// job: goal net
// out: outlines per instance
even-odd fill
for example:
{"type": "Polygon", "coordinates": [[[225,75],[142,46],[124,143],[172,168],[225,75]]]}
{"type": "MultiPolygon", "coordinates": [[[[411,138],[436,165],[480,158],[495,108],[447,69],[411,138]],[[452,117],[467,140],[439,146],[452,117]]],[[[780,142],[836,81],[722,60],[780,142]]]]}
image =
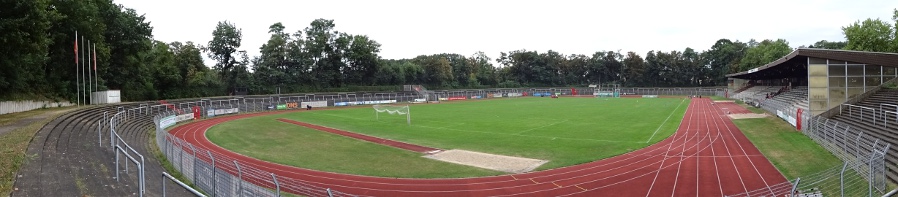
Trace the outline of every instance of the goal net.
{"type": "Polygon", "coordinates": [[[375,111],[376,117],[379,121],[379,114],[384,113],[386,113],[390,115],[402,115],[406,116],[407,122],[410,126],[410,113],[409,108],[406,104],[406,106],[388,105],[374,105],[373,108],[375,111]]]}

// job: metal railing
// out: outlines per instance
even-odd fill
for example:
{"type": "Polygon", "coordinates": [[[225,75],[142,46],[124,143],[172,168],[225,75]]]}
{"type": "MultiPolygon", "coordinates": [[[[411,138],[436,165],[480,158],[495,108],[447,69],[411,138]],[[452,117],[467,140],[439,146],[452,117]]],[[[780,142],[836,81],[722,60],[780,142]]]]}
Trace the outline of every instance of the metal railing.
{"type": "MultiPolygon", "coordinates": [[[[248,165],[243,165],[235,158],[196,146],[182,139],[168,133],[166,129],[160,123],[163,118],[179,115],[174,110],[154,115],[153,120],[156,128],[157,144],[163,154],[176,170],[180,171],[185,179],[193,183],[197,188],[206,192],[211,196],[281,196],[282,192],[287,192],[307,196],[354,196],[321,186],[322,184],[282,177],[270,172],[248,165]]],[[[222,106],[214,105],[208,108],[229,107],[238,108],[240,113],[251,113],[265,110],[264,106],[277,103],[260,102],[260,103],[249,102],[244,105],[243,103],[230,105],[222,102],[222,106]]],[[[292,102],[289,100],[281,100],[281,103],[292,102]]],[[[194,106],[186,106],[186,110],[194,106]]],[[[201,107],[203,111],[207,109],[201,107]]]]}

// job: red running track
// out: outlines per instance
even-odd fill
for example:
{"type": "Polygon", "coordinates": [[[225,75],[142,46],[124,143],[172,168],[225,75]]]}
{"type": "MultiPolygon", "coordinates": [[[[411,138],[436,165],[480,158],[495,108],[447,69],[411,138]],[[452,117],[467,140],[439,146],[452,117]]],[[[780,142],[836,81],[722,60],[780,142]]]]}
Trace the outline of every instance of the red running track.
{"type": "MultiPolygon", "coordinates": [[[[306,184],[329,188],[342,192],[363,196],[720,196],[745,192],[777,185],[786,181],[773,165],[766,159],[711,100],[703,99],[690,99],[689,107],[677,131],[670,137],[658,143],[627,154],[574,166],[521,174],[486,177],[450,179],[417,179],[372,177],[324,172],[270,163],[231,152],[215,145],[204,137],[205,130],[214,125],[236,119],[271,114],[267,113],[232,116],[199,121],[175,128],[169,132],[200,148],[209,150],[216,154],[216,164],[225,164],[235,160],[245,166],[277,174],[280,180],[287,178],[301,181],[306,184]]],[[[789,188],[768,189],[763,195],[781,196],[787,193],[789,188]]],[[[236,170],[226,165],[218,165],[224,170],[235,175],[236,170]]],[[[243,178],[251,182],[262,182],[248,177],[245,173],[243,178]]],[[[199,157],[208,162],[209,158],[199,157]]]]}

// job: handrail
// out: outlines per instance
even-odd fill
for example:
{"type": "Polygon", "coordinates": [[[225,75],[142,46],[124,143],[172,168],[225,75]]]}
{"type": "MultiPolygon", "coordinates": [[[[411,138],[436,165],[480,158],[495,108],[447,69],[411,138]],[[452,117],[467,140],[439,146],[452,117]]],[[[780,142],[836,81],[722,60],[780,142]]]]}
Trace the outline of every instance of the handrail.
{"type": "MultiPolygon", "coordinates": [[[[122,144],[129,150],[132,152],[140,158],[140,163],[143,164],[145,163],[145,159],[144,156],[131,147],[119,136],[115,130],[115,126],[114,128],[113,126],[110,132],[112,137],[113,135],[117,140],[110,138],[113,147],[114,146],[120,149],[119,145],[122,144]]],[[[143,174],[140,175],[141,183],[141,192],[143,192],[145,185],[143,182],[144,178],[143,174]]],[[[123,112],[120,112],[113,116],[113,118],[119,117],[118,116],[123,112]]]]}
{"type": "Polygon", "coordinates": [[[853,107],[861,108],[860,117],[861,120],[864,120],[864,115],[863,110],[871,110],[873,116],[872,121],[873,119],[873,125],[876,125],[876,121],[877,117],[876,116],[877,112],[875,108],[865,107],[866,106],[861,106],[850,104],[845,103],[840,105],[840,114],[841,116],[842,106],[848,106],[849,111],[849,115],[853,115],[852,108],[853,107]]]}
{"type": "Polygon", "coordinates": [[[163,176],[162,183],[162,196],[165,197],[166,195],[165,182],[165,178],[166,178],[174,182],[182,187],[186,189],[195,195],[199,197],[205,197],[207,196],[189,186],[173,177],[167,173],[166,172],[162,172],[162,178],[163,176]]]}
{"type": "MultiPolygon", "coordinates": [[[[144,163],[143,162],[139,162],[126,151],[119,146],[117,145],[113,148],[115,148],[116,158],[115,157],[116,163],[116,181],[120,181],[119,171],[118,167],[120,166],[118,165],[119,157],[118,159],[119,152],[123,153],[126,157],[128,159],[135,163],[137,165],[139,184],[138,183],[139,189],[139,196],[142,197],[145,191],[144,167],[144,163]]],[[[127,170],[127,163],[125,163],[126,172],[127,170]]]]}

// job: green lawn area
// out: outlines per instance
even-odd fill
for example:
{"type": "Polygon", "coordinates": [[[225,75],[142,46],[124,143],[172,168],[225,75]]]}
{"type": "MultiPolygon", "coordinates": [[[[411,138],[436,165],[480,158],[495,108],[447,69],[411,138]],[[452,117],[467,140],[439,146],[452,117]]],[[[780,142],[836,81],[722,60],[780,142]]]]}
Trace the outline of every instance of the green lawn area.
{"type": "Polygon", "coordinates": [[[502,173],[421,158],[422,154],[366,142],[276,121],[277,118],[286,118],[379,137],[447,150],[460,149],[497,154],[548,160],[539,170],[575,165],[618,155],[642,148],[667,138],[676,130],[688,105],[688,100],[656,98],[651,99],[537,98],[524,98],[481,100],[410,106],[412,125],[406,125],[405,116],[381,114],[379,119],[375,119],[375,111],[370,107],[350,108],[334,110],[322,110],[255,117],[224,123],[211,128],[206,136],[217,144],[236,152],[268,161],[318,170],[375,176],[428,178],[447,177],[463,177],[496,175],[502,173]]]}
{"type": "Polygon", "coordinates": [[[769,160],[790,180],[800,177],[804,177],[830,168],[836,166],[840,166],[842,162],[825,149],[793,127],[788,123],[774,116],[764,118],[732,120],[736,125],[769,160]]]}

